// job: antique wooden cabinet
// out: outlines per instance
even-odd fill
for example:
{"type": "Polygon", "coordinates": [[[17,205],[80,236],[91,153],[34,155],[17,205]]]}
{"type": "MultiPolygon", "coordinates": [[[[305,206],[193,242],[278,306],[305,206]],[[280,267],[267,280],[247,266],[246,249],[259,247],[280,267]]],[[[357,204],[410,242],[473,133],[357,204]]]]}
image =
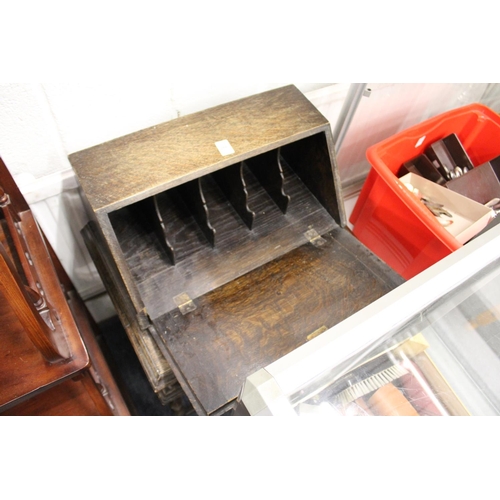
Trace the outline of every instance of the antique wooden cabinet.
{"type": "Polygon", "coordinates": [[[69,156],[87,203],[90,222],[82,233],[151,383],[159,395],[170,389],[173,373],[200,415],[216,415],[230,411],[246,376],[310,340],[400,284],[402,280],[355,239],[345,227],[345,216],[330,124],[295,86],[288,86],[188,115],[73,154],[69,156]]]}
{"type": "Polygon", "coordinates": [[[129,411],[96,340],[97,327],[38,225],[32,213],[2,160],[0,159],[0,384],[0,416],[40,415],[51,416],[130,415],[129,411]]]}

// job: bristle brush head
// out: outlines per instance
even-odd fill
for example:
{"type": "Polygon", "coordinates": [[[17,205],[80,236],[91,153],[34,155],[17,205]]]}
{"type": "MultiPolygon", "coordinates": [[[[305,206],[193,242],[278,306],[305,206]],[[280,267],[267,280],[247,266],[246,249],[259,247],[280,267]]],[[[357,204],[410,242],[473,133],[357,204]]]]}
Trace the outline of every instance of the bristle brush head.
{"type": "Polygon", "coordinates": [[[339,393],[336,398],[340,404],[347,405],[359,398],[364,396],[379,389],[385,385],[407,374],[408,372],[405,368],[399,365],[394,365],[355,384],[339,393]]]}

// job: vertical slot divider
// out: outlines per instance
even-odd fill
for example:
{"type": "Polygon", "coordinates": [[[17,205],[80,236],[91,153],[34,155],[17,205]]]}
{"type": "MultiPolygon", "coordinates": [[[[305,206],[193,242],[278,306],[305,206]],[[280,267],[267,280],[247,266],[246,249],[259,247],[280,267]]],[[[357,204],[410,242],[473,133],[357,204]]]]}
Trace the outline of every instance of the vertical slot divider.
{"type": "Polygon", "coordinates": [[[243,175],[243,162],[230,166],[215,172],[212,175],[214,179],[226,197],[240,217],[250,230],[253,228],[256,214],[250,208],[248,202],[248,193],[243,175]]]}
{"type": "Polygon", "coordinates": [[[283,213],[287,213],[288,206],[291,200],[290,196],[285,193],[284,184],[285,180],[280,156],[281,148],[262,154],[257,157],[246,160],[247,165],[260,183],[283,213]]]}
{"type": "Polygon", "coordinates": [[[174,247],[170,241],[165,226],[165,224],[158,205],[158,199],[156,195],[142,201],[141,204],[145,216],[152,227],[173,266],[176,264],[176,252],[174,247]]]}
{"type": "Polygon", "coordinates": [[[209,211],[202,188],[201,177],[180,186],[179,187],[184,202],[198,224],[204,235],[213,248],[215,247],[216,241],[216,231],[212,226],[210,222],[210,216],[209,211]]]}

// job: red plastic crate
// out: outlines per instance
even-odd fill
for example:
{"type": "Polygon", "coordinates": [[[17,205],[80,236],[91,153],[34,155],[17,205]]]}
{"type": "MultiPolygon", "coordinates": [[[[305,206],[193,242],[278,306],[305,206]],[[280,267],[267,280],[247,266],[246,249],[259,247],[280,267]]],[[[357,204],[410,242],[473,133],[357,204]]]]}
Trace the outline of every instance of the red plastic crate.
{"type": "Polygon", "coordinates": [[[404,163],[423,153],[434,142],[454,133],[458,136],[475,167],[500,156],[500,116],[482,104],[472,104],[439,115],[395,135],[367,149],[367,157],[372,167],[350,218],[355,236],[398,273],[406,279],[413,277],[462,246],[402,184],[396,174],[404,163]]]}

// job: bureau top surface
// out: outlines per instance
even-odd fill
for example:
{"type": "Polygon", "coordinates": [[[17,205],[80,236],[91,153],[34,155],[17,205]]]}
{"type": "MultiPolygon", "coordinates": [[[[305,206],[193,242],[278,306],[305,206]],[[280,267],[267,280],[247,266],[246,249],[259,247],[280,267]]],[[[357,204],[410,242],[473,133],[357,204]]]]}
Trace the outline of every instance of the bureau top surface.
{"type": "Polygon", "coordinates": [[[92,209],[96,212],[110,212],[188,181],[250,157],[315,133],[329,124],[326,119],[295,86],[290,85],[218,106],[210,109],[166,122],[73,154],[69,158],[92,209]],[[216,146],[217,142],[228,140],[234,152],[224,156],[216,146]]]}

